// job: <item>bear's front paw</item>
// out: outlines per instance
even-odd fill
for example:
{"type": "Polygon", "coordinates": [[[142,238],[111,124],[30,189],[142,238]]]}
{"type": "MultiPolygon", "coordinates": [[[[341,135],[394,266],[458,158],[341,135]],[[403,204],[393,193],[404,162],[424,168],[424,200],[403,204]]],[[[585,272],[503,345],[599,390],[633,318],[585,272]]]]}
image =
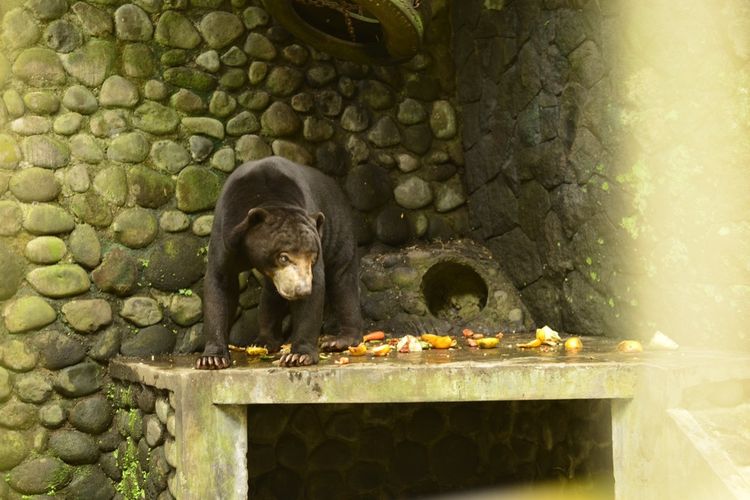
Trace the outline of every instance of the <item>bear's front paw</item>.
{"type": "Polygon", "coordinates": [[[331,335],[326,335],[321,340],[321,349],[325,352],[337,352],[346,350],[349,347],[358,345],[362,340],[362,335],[358,333],[349,333],[351,334],[331,335]]]}
{"type": "Polygon", "coordinates": [[[227,356],[215,355],[201,355],[196,361],[195,368],[203,370],[213,370],[224,369],[228,368],[231,364],[228,354],[227,356]]]}
{"type": "Polygon", "coordinates": [[[306,366],[318,363],[318,356],[317,352],[298,352],[296,353],[287,353],[282,355],[280,359],[280,366],[288,367],[299,366],[306,366]]]}

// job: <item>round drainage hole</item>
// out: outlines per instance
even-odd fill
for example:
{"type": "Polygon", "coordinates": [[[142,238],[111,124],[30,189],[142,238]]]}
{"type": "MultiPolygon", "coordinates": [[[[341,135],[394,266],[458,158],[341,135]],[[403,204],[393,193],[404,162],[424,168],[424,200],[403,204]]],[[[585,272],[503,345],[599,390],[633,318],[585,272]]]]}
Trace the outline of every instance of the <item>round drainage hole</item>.
{"type": "Polygon", "coordinates": [[[473,318],[479,314],[487,304],[488,292],[487,284],[477,272],[469,266],[451,261],[436,263],[424,274],[422,281],[422,290],[428,309],[433,316],[450,321],[465,321],[473,318]]]}

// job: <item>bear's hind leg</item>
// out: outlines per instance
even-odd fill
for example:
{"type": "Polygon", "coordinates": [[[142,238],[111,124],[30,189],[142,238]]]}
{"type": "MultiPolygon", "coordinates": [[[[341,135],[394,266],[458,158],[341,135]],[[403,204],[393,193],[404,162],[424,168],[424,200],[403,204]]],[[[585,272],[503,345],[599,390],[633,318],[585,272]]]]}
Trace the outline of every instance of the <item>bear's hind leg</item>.
{"type": "Polygon", "coordinates": [[[362,320],[360,306],[356,259],[352,259],[345,268],[336,274],[336,279],[329,281],[331,309],[337,318],[339,326],[339,335],[326,335],[321,340],[321,350],[329,352],[334,351],[342,351],[351,346],[355,346],[362,342],[362,320]]]}

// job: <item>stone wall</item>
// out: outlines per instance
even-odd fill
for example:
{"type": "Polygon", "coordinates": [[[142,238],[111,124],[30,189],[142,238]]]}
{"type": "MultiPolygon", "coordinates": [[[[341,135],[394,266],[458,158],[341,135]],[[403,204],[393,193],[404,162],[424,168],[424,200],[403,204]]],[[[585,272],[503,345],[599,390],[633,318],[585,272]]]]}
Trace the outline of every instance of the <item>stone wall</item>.
{"type": "Polygon", "coordinates": [[[619,85],[612,68],[617,68],[620,24],[614,7],[619,3],[578,0],[511,2],[469,1],[452,10],[459,105],[466,162],[466,179],[473,236],[488,245],[513,280],[538,323],[581,334],[633,335],[632,312],[636,292],[630,285],[627,260],[635,242],[621,222],[629,214],[631,197],[625,184],[616,180],[631,166],[618,154],[622,139],[619,85]]]}
{"type": "MultiPolygon", "coordinates": [[[[97,497],[96,492],[111,492],[119,477],[112,465],[119,438],[112,426],[113,410],[104,393],[108,383],[106,362],[118,353],[141,356],[202,349],[201,284],[214,203],[225,177],[241,162],[276,154],[310,164],[339,179],[351,201],[360,245],[394,245],[467,233],[468,215],[462,183],[462,151],[453,104],[454,85],[446,9],[435,9],[427,51],[399,67],[371,67],[335,60],[295,41],[253,0],[184,0],[27,0],[3,4],[0,62],[0,265],[4,276],[0,288],[0,448],[0,498],[49,493],[97,497]]],[[[240,302],[251,317],[257,304],[259,286],[250,275],[240,302]]]]}

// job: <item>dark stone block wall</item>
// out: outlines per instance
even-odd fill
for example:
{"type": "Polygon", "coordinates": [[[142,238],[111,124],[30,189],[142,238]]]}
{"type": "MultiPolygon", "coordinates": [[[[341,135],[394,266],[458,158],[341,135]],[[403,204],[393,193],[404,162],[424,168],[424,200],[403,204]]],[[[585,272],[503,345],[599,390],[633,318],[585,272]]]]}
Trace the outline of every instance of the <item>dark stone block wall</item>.
{"type": "Polygon", "coordinates": [[[466,167],[465,175],[473,236],[489,247],[522,294],[537,323],[580,334],[633,335],[632,320],[635,292],[631,287],[627,260],[635,242],[620,222],[628,215],[626,187],[615,179],[625,171],[626,159],[619,156],[623,130],[618,114],[621,104],[615,71],[618,59],[617,44],[621,30],[614,2],[576,0],[509,2],[470,0],[452,8],[455,65],[466,167]]]}

